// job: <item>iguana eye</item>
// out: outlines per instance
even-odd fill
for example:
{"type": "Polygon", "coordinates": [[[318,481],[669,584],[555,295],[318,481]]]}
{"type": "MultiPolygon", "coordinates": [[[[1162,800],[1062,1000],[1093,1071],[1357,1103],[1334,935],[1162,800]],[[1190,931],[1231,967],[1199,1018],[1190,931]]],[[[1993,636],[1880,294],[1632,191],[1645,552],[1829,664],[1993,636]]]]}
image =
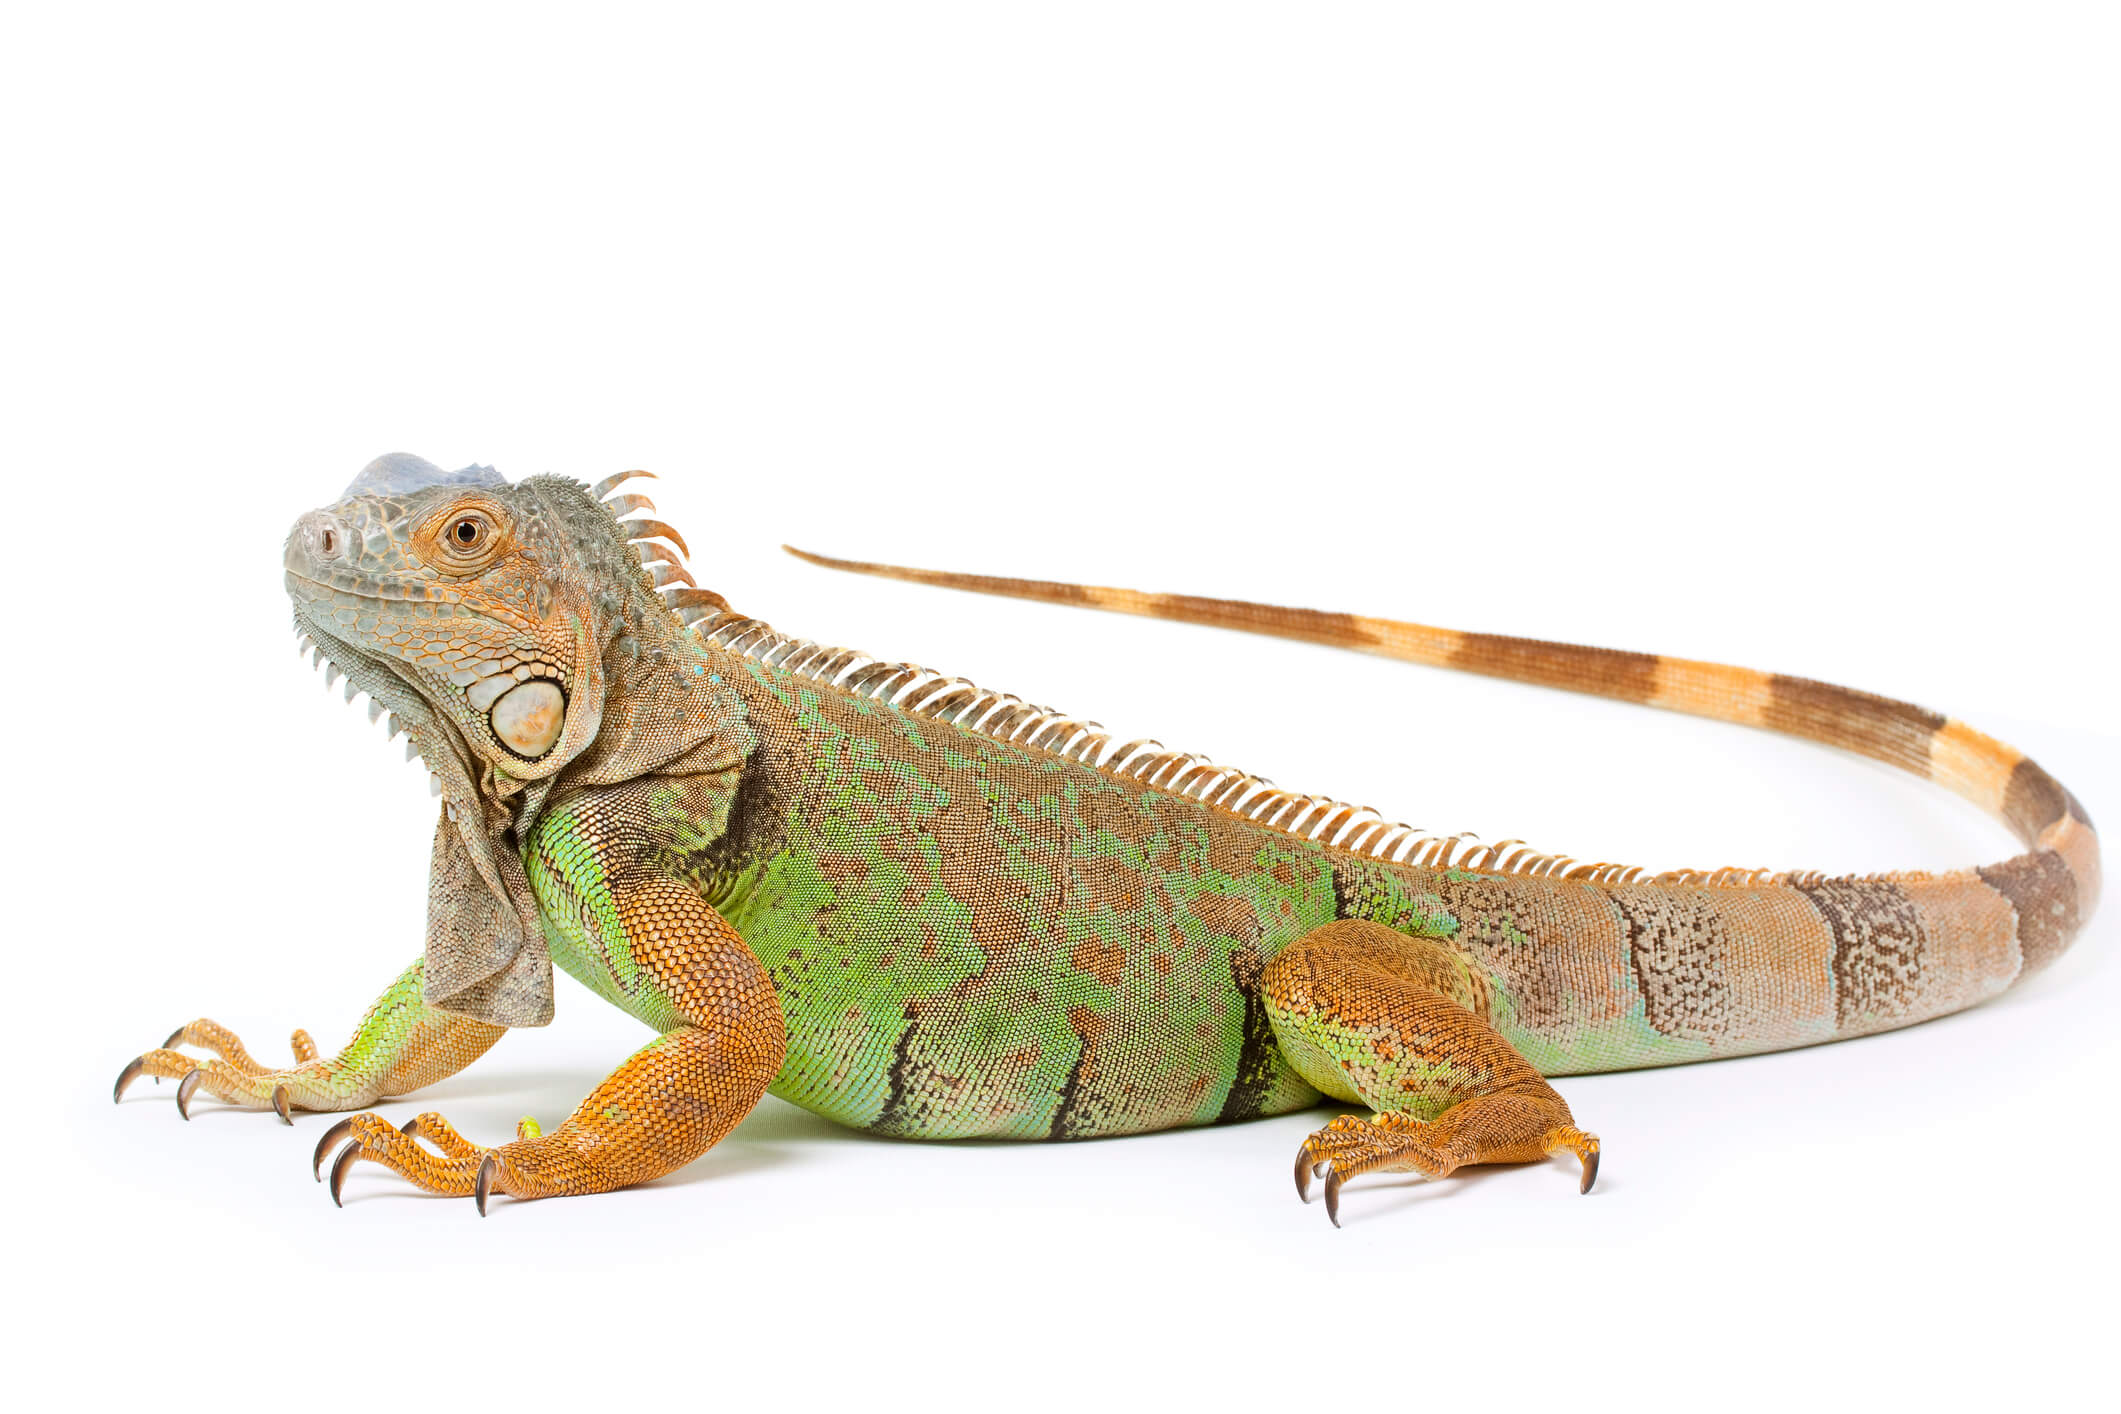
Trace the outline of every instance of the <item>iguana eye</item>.
{"type": "Polygon", "coordinates": [[[480,573],[509,549],[511,521],[505,509],[490,507],[469,498],[435,512],[417,535],[421,555],[444,574],[460,576],[480,573]]]}

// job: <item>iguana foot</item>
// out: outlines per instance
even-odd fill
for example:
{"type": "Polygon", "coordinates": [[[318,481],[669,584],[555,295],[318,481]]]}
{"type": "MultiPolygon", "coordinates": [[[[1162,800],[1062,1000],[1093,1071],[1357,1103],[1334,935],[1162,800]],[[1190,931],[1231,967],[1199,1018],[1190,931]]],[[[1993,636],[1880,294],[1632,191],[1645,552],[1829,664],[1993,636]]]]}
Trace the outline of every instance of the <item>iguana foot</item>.
{"type": "Polygon", "coordinates": [[[179,1113],[188,1120],[191,1101],[200,1090],[239,1108],[276,1111],[284,1122],[292,1123],[292,1111],[349,1111],[427,1085],[459,1071],[489,1049],[503,1033],[503,1028],[428,1007],[423,1000],[424,964],[415,961],[369,1009],[349,1043],[336,1056],[322,1058],[308,1033],[297,1028],[290,1038],[296,1064],[280,1070],[256,1062],[233,1031],[203,1017],[178,1028],[158,1048],[138,1056],[121,1070],[112,1094],[119,1101],[140,1075],[179,1080],[176,1096],[179,1113]],[[216,1059],[202,1060],[175,1049],[182,1044],[214,1051],[216,1059]]]}
{"type": "MultiPolygon", "coordinates": [[[[1458,1110],[1483,1105],[1475,1100],[1448,1112],[1444,1121],[1428,1122],[1398,1112],[1381,1112],[1368,1119],[1345,1114],[1307,1138],[1300,1147],[1293,1172],[1299,1198],[1308,1202],[1311,1178],[1324,1179],[1323,1196],[1329,1219],[1338,1227],[1339,1194],[1346,1180],[1369,1172],[1416,1172],[1430,1180],[1445,1178],[1462,1166],[1487,1162],[1526,1161],[1565,1150],[1576,1154],[1583,1165],[1579,1192],[1588,1193],[1597,1176],[1599,1140],[1569,1124],[1550,1129],[1527,1153],[1519,1125],[1505,1122],[1494,1136],[1499,1142],[1484,1147],[1469,1135],[1471,1115],[1459,1115],[1458,1110]]],[[[1526,1097],[1498,1096],[1497,1101],[1521,1101],[1526,1097]]]]}
{"type": "Polygon", "coordinates": [[[365,1113],[341,1119],[325,1132],[313,1151],[313,1177],[324,1179],[324,1158],[344,1141],[330,1167],[329,1190],[335,1205],[343,1206],[343,1184],[352,1164],[364,1159],[381,1164],[422,1189],[447,1196],[473,1196],[483,1217],[491,1191],[529,1198],[590,1189],[567,1187],[567,1179],[586,1167],[579,1154],[555,1152],[534,1119],[526,1117],[518,1124],[516,1142],[490,1149],[472,1142],[440,1114],[428,1111],[395,1128],[377,1114],[365,1113]],[[441,1151],[439,1157],[416,1141],[424,1138],[441,1151]]]}
{"type": "Polygon", "coordinates": [[[319,1060],[315,1044],[306,1031],[297,1028],[290,1037],[296,1065],[282,1069],[269,1068],[253,1060],[235,1033],[204,1017],[175,1029],[161,1047],[142,1054],[124,1066],[113,1088],[113,1101],[119,1101],[140,1075],[179,1080],[175,1098],[180,1116],[188,1120],[191,1101],[200,1088],[228,1104],[255,1110],[273,1109],[285,1123],[292,1123],[291,1111],[343,1109],[373,1099],[372,1088],[354,1081],[332,1063],[319,1060]],[[182,1044],[214,1050],[219,1059],[202,1061],[174,1048],[182,1044]]]}

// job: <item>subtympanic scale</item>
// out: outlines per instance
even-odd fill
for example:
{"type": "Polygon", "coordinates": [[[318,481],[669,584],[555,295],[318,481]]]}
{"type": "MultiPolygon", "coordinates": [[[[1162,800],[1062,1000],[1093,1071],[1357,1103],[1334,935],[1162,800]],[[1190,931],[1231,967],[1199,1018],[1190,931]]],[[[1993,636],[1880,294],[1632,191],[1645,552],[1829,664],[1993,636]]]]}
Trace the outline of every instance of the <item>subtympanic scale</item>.
{"type": "Polygon", "coordinates": [[[519,755],[532,759],[540,757],[558,741],[564,722],[565,697],[558,685],[543,678],[512,684],[506,676],[484,679],[467,694],[475,708],[481,707],[479,696],[491,683],[508,689],[492,695],[489,721],[495,736],[519,755]]]}

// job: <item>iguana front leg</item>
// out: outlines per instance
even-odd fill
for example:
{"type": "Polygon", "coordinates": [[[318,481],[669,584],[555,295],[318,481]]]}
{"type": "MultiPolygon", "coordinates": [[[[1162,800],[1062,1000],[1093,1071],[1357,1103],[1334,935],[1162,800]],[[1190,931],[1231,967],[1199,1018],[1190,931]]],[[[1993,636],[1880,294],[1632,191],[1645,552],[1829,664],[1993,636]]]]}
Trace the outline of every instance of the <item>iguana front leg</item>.
{"type": "Polygon", "coordinates": [[[1371,1108],[1374,1117],[1343,1116],[1306,1139],[1295,1160],[1298,1195],[1307,1197],[1311,1177],[1324,1177],[1327,1212],[1337,1227],[1340,1188],[1347,1178],[1374,1171],[1413,1171],[1435,1180],[1471,1164],[1528,1162],[1566,1151],[1581,1161],[1581,1191],[1588,1192],[1597,1175],[1598,1138],[1576,1127],[1566,1101],[1485,1021],[1485,988],[1466,960],[1434,940],[1410,937],[1373,923],[1349,919],[1316,929],[1276,957],[1263,976],[1268,1015],[1284,1055],[1301,1075],[1328,1095],[1371,1108]]]}
{"type": "Polygon", "coordinates": [[[234,1032],[204,1017],[176,1029],[162,1046],[128,1062],[114,1086],[113,1100],[120,1100],[140,1075],[180,1080],[175,1096],[179,1113],[188,1120],[191,1100],[200,1089],[227,1103],[248,1109],[272,1109],[291,1124],[291,1110],[342,1111],[424,1087],[459,1071],[490,1049],[506,1029],[435,1009],[422,1000],[423,962],[414,962],[369,1009],[346,1047],[330,1059],[321,1059],[305,1030],[292,1034],[296,1065],[279,1070],[255,1062],[234,1032]],[[173,1048],[183,1043],[213,1050],[219,1058],[204,1062],[173,1048]]]}
{"type": "Polygon", "coordinates": [[[319,1146],[317,1158],[343,1133],[348,1141],[331,1166],[331,1193],[337,1203],[349,1168],[360,1159],[381,1163],[423,1189],[449,1195],[475,1195],[482,1215],[492,1190],[520,1198],[589,1194],[645,1182],[685,1166],[721,1139],[754,1107],[781,1066],[786,1046],[782,1015],[767,973],[727,923],[688,886],[645,869],[606,877],[586,844],[583,851],[539,861],[568,870],[567,879],[540,878],[542,894],[556,883],[567,890],[570,919],[593,921],[606,958],[604,983],[640,1014],[667,1022],[663,1033],[622,1064],[558,1128],[544,1133],[527,1121],[515,1141],[485,1150],[467,1140],[438,1115],[421,1115],[403,1132],[372,1113],[343,1120],[319,1146]],[[418,1141],[431,1138],[440,1155],[418,1141]]]}

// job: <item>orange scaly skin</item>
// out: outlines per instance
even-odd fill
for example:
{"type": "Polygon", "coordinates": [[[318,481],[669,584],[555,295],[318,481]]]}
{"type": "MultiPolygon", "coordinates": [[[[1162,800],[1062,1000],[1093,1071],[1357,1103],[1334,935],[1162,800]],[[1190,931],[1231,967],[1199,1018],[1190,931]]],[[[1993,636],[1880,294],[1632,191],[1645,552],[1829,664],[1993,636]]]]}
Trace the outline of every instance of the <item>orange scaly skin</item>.
{"type": "Polygon", "coordinates": [[[433,1193],[476,1196],[482,1213],[491,1190],[523,1199],[595,1193],[646,1181],[688,1164],[722,1139],[756,1104],[782,1063],[786,1043],[774,992],[762,969],[727,924],[694,894],[666,880],[650,879],[622,894],[621,913],[628,936],[640,940],[642,959],[656,989],[668,997],[683,1020],[635,1054],[548,1134],[527,1120],[516,1141],[488,1150],[469,1142],[438,1114],[422,1114],[404,1133],[373,1114],[356,1115],[327,1131],[317,1155],[343,1135],[351,1139],[334,1164],[330,1183],[336,1201],[349,1165],[359,1158],[379,1162],[433,1193]],[[444,1151],[440,1160],[420,1146],[415,1136],[429,1139],[444,1151]]]}
{"type": "Polygon", "coordinates": [[[1381,1169],[1441,1178],[1466,1165],[1574,1155],[1588,1192],[1600,1152],[1547,1077],[1780,1049],[1903,1026],[1989,998],[2053,960],[2091,914],[2100,881],[2095,832],[2075,797],[2015,750],[1940,715],[1845,688],[1710,664],[1271,606],[811,559],[843,570],[1287,636],[1758,725],[1863,753],[1936,781],[1992,810],[2031,848],[1998,865],[1934,875],[1635,869],[1421,834],[1340,802],[1277,790],[1256,778],[909,665],[783,636],[693,585],[674,529],[627,515],[646,499],[547,476],[516,483],[393,455],[370,465],[338,504],[298,521],[285,557],[302,642],[426,760],[443,803],[434,841],[426,954],[374,1006],[346,1050],[327,1061],[297,1032],[293,1068],[263,1068],[223,1027],[197,1020],[127,1066],[116,1089],[147,1073],[252,1109],[347,1111],[454,1073],[510,1027],[548,1021],[554,962],[658,1033],[548,1134],[526,1119],[513,1142],[485,1148],[430,1112],[399,1130],[371,1113],[339,1120],[315,1150],[336,1199],[353,1164],[374,1161],[437,1194],[530,1198],[605,1191],[670,1173],[718,1142],[767,1091],[841,1122],[900,1137],[1079,1138],[1284,1114],[1331,1098],[1366,1108],[1313,1133],[1295,1159],[1299,1194],[1318,1176],[1335,1223],[1345,1179],[1381,1169]],[[181,1041],[219,1054],[203,1064],[171,1048],[181,1041]]]}

